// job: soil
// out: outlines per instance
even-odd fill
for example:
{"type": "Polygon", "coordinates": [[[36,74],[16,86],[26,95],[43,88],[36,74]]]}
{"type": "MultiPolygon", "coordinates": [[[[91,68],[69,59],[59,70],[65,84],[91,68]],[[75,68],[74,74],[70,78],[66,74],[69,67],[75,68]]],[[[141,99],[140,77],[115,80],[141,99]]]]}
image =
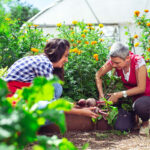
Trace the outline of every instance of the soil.
{"type": "MultiPolygon", "coordinates": [[[[129,133],[125,134],[111,130],[112,131],[92,131],[84,132],[74,131],[68,132],[64,135],[62,137],[62,135],[57,133],[56,135],[60,138],[65,137],[69,140],[74,143],[74,145],[80,149],[81,149],[84,144],[87,143],[89,144],[87,150],[150,150],[150,137],[138,135],[138,131],[136,131],[129,133]]],[[[44,135],[50,136],[54,135],[54,133],[44,133],[44,135]]],[[[27,150],[31,150],[31,145],[24,149],[27,150]]]]}

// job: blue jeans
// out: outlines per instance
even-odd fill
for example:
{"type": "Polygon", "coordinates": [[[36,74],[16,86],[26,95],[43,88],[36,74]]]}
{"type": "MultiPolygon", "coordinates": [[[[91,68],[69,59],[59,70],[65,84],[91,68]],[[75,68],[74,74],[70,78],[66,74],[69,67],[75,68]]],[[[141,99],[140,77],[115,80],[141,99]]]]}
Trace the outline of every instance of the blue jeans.
{"type": "Polygon", "coordinates": [[[54,88],[54,99],[53,99],[49,101],[40,101],[36,104],[38,104],[38,109],[43,109],[44,108],[50,103],[56,100],[61,97],[63,89],[61,85],[59,83],[55,83],[53,84],[54,88]]]}

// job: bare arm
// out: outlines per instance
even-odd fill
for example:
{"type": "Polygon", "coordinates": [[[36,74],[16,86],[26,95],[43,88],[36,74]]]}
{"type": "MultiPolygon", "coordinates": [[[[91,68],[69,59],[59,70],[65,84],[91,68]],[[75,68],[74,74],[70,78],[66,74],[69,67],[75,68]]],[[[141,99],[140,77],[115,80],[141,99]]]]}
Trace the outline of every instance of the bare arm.
{"type": "Polygon", "coordinates": [[[101,77],[105,75],[105,74],[111,70],[112,70],[112,66],[111,65],[107,63],[108,64],[105,63],[97,72],[95,78],[96,76],[96,83],[98,90],[99,94],[99,98],[103,98],[104,96],[102,85],[102,81],[101,77]]]}
{"type": "MultiPolygon", "coordinates": [[[[136,74],[137,86],[133,88],[126,91],[128,96],[131,96],[144,93],[146,88],[146,75],[147,71],[146,70],[146,66],[144,66],[146,65],[142,66],[138,69],[136,70],[136,74]]],[[[119,98],[123,97],[122,92],[123,91],[119,92],[113,93],[109,100],[114,101],[112,102],[117,102],[119,98]]]]}
{"type": "Polygon", "coordinates": [[[84,108],[80,109],[76,108],[73,108],[69,111],[64,112],[67,114],[70,114],[81,115],[94,118],[98,118],[96,117],[100,116],[92,111],[93,109],[94,111],[95,107],[90,107],[88,108],[84,108]]]}

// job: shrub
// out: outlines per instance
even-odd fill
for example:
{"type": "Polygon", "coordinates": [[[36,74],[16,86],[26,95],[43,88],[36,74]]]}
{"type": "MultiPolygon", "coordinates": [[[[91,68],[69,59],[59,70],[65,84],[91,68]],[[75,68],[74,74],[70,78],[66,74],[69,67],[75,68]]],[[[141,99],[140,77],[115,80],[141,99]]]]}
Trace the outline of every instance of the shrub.
{"type": "MultiPolygon", "coordinates": [[[[75,100],[79,100],[81,98],[90,98],[88,97],[98,98],[98,95],[95,80],[95,74],[102,65],[106,62],[108,53],[109,51],[109,47],[111,43],[104,35],[103,31],[102,30],[103,26],[101,23],[98,28],[94,25],[90,24],[86,24],[82,22],[73,21],[71,26],[68,26],[60,23],[56,25],[58,26],[57,30],[59,31],[58,37],[66,39],[71,43],[71,47],[69,56],[69,60],[64,69],[65,69],[65,77],[64,92],[64,96],[68,96],[75,100]]],[[[107,76],[104,77],[107,78],[107,76]]]]}

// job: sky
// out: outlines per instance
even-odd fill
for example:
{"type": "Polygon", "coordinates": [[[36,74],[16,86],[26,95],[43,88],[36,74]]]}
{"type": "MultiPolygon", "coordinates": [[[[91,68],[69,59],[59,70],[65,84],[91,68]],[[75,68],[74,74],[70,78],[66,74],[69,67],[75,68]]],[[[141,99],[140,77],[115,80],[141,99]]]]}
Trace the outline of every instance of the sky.
{"type": "Polygon", "coordinates": [[[40,10],[44,9],[45,8],[49,5],[50,5],[52,1],[55,1],[53,0],[19,0],[22,2],[26,2],[27,4],[31,4],[32,5],[40,10]]]}

